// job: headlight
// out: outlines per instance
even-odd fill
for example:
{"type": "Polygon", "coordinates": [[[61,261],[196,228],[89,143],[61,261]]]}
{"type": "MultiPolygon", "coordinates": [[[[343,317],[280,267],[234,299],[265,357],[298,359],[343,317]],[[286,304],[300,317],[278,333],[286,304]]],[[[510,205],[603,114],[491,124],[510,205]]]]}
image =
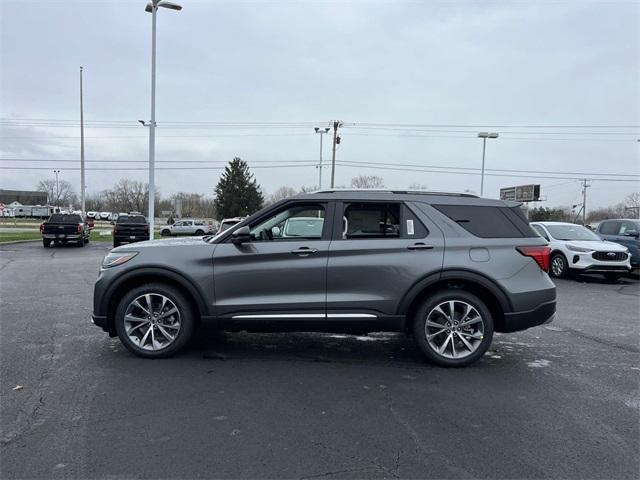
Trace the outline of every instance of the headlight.
{"type": "Polygon", "coordinates": [[[570,251],[577,252],[586,253],[593,252],[593,249],[590,249],[577,246],[569,244],[566,245],[566,246],[570,251]]]}
{"type": "Polygon", "coordinates": [[[128,252],[116,253],[112,252],[105,256],[102,263],[102,268],[108,268],[116,266],[123,264],[127,262],[136,256],[139,252],[128,252]]]}

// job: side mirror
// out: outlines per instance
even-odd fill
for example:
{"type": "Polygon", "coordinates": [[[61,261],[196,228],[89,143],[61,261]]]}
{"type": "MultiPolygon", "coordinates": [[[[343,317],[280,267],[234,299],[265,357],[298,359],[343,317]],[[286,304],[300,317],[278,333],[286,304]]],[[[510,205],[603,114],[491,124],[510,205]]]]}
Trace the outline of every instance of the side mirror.
{"type": "Polygon", "coordinates": [[[251,240],[250,228],[248,226],[244,226],[239,228],[232,233],[231,240],[233,244],[239,245],[243,243],[250,242],[251,240]]]}

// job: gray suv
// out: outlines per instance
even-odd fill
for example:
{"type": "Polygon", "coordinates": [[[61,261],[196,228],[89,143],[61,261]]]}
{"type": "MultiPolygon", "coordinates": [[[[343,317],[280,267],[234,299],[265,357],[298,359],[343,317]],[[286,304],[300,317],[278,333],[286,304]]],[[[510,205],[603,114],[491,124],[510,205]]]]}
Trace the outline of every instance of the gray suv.
{"type": "Polygon", "coordinates": [[[494,332],[515,332],[552,321],[556,307],[556,290],[547,273],[550,250],[546,242],[530,228],[517,203],[479,198],[471,195],[393,191],[356,191],[334,190],[300,195],[269,206],[218,235],[189,239],[172,239],[144,242],[113,249],[105,258],[95,285],[93,322],[112,336],[117,336],[132,353],[147,358],[167,357],[183,349],[200,323],[229,331],[306,331],[364,333],[380,331],[410,332],[427,358],[440,366],[465,366],[475,361],[489,349],[494,332]]]}

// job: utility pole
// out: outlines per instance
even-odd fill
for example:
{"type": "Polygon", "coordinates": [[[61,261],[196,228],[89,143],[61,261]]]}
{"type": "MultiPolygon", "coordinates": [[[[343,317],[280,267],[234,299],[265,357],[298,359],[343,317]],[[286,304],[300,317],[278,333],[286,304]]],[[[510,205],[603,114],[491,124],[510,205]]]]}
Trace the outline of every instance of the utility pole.
{"type": "Polygon", "coordinates": [[[331,183],[331,188],[334,189],[335,179],[335,167],[336,151],[336,147],[340,142],[340,138],[337,134],[338,128],[342,126],[344,122],[338,121],[333,121],[333,128],[334,131],[333,136],[333,143],[332,160],[331,183]]]}
{"type": "Polygon", "coordinates": [[[493,132],[479,132],[478,137],[483,139],[482,163],[481,176],[481,181],[480,196],[483,196],[484,185],[485,165],[485,160],[486,142],[487,138],[498,138],[500,134],[493,132]]]}
{"type": "Polygon", "coordinates": [[[318,165],[319,170],[319,174],[318,189],[322,189],[322,171],[323,165],[322,167],[323,159],[323,135],[327,133],[330,129],[329,127],[321,128],[315,126],[315,132],[320,134],[320,152],[319,167],[318,165]]]}
{"type": "Polygon", "coordinates": [[[585,177],[582,181],[582,192],[583,196],[582,215],[582,220],[583,226],[586,226],[586,196],[587,188],[591,186],[590,184],[586,184],[588,180],[585,177]]]}
{"type": "Polygon", "coordinates": [[[83,118],[84,120],[83,111],[83,68],[84,67],[80,66],[80,133],[81,143],[80,147],[81,167],[81,214],[84,219],[85,217],[85,191],[86,187],[85,182],[85,169],[84,146],[84,125],[83,118]]]}
{"type": "Polygon", "coordinates": [[[58,176],[60,172],[60,170],[54,170],[54,171],[56,178],[56,206],[59,210],[59,185],[58,176]]]}

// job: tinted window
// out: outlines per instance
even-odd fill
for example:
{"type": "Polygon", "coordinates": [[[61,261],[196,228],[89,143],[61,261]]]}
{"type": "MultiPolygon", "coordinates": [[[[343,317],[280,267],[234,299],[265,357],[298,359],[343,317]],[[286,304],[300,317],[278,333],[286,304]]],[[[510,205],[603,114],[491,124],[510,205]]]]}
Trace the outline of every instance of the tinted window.
{"type": "Polygon", "coordinates": [[[342,238],[348,239],[369,238],[400,238],[400,204],[396,203],[346,203],[343,215],[343,231],[342,238]]]}
{"type": "Polygon", "coordinates": [[[80,215],[74,214],[54,214],[49,218],[49,222],[54,223],[82,223],[82,219],[81,219],[80,215]]]}
{"type": "Polygon", "coordinates": [[[117,220],[117,224],[126,224],[124,223],[133,224],[146,224],[147,222],[145,217],[141,215],[129,215],[127,216],[119,216],[117,220]]]}
{"type": "Polygon", "coordinates": [[[616,235],[618,234],[619,226],[618,222],[603,222],[600,226],[599,231],[601,234],[606,235],[616,235]]]}
{"type": "Polygon", "coordinates": [[[466,230],[476,236],[483,238],[509,238],[532,237],[538,236],[531,228],[526,220],[519,207],[510,208],[506,207],[481,206],[471,205],[434,205],[432,206],[457,223],[466,230]]]}

